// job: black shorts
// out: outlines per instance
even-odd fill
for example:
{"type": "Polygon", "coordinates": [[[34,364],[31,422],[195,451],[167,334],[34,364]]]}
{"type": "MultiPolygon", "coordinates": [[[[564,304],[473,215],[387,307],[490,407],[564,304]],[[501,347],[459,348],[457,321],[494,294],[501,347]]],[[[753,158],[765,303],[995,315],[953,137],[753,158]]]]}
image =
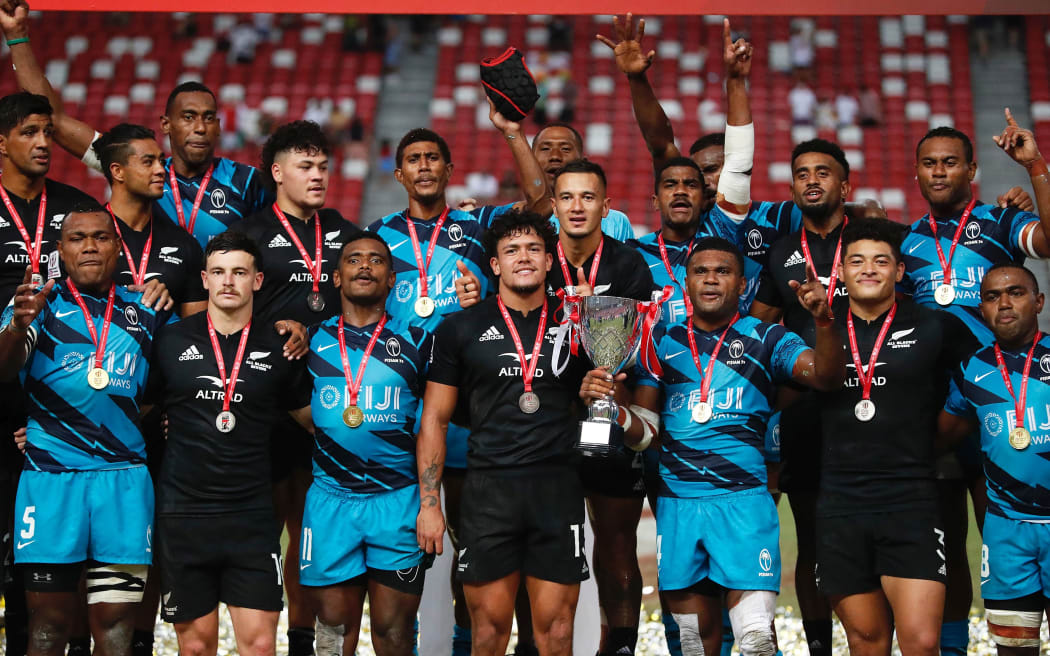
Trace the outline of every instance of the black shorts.
{"type": "Polygon", "coordinates": [[[818,401],[805,397],[782,411],[780,423],[781,465],[779,480],[779,489],[788,494],[795,492],[818,492],[820,482],[822,442],[821,435],[820,409],[818,401]]]}
{"type": "Polygon", "coordinates": [[[817,542],[817,585],[826,596],[837,596],[864,593],[881,587],[880,576],[887,576],[945,582],[944,533],[938,513],[934,507],[914,510],[890,512],[859,512],[846,516],[818,516],[816,520],[817,542]]]}
{"type": "Polygon", "coordinates": [[[586,496],[597,495],[618,498],[644,498],[646,491],[642,453],[633,451],[627,448],[623,448],[605,457],[583,457],[580,462],[579,473],[586,496]]]}
{"type": "Polygon", "coordinates": [[[271,432],[270,441],[271,463],[271,481],[276,482],[286,479],[294,469],[304,469],[309,472],[312,467],[312,456],[314,444],[313,436],[301,426],[286,413],[281,413],[281,417],[276,421],[271,432]]]}
{"type": "Polygon", "coordinates": [[[482,583],[497,580],[518,571],[527,576],[562,584],[572,584],[588,579],[589,573],[584,546],[584,497],[578,473],[570,467],[534,469],[527,472],[493,472],[489,470],[468,470],[462,495],[457,576],[464,583],[482,583]]]}
{"type": "Polygon", "coordinates": [[[166,622],[179,623],[202,617],[215,609],[220,601],[233,606],[269,611],[280,611],[283,607],[283,576],[280,557],[279,527],[271,512],[253,512],[249,513],[188,516],[161,516],[157,518],[160,537],[158,550],[162,576],[161,616],[166,622]]]}

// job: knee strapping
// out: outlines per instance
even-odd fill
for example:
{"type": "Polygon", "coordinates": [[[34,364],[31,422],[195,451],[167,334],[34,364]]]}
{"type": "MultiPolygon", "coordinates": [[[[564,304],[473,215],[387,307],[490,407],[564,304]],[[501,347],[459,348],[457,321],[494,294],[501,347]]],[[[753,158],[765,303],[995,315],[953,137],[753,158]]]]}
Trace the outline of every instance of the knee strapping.
{"type": "Polygon", "coordinates": [[[672,613],[673,618],[679,627],[681,650],[683,656],[706,656],[700,635],[698,617],[694,614],[684,614],[672,613]]]}
{"type": "Polygon", "coordinates": [[[986,609],[986,616],[989,632],[997,645],[1012,647],[1034,647],[1038,648],[1040,643],[1039,634],[1043,611],[1024,611],[993,609],[986,609]]]}
{"type": "Polygon", "coordinates": [[[88,568],[86,576],[87,598],[88,604],[105,603],[139,603],[142,599],[148,572],[148,565],[109,564],[88,568]]]}
{"type": "Polygon", "coordinates": [[[743,656],[773,656],[777,651],[777,642],[773,627],[776,594],[770,591],[745,591],[741,595],[739,602],[729,610],[730,618],[737,644],[743,656]]]}

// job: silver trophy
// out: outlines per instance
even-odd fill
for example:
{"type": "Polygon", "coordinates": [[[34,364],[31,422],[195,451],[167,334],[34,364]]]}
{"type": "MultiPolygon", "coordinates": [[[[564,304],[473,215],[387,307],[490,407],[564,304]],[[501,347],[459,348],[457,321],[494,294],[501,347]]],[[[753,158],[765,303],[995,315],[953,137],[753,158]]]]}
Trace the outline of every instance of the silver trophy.
{"type": "MultiPolygon", "coordinates": [[[[610,296],[589,296],[578,299],[575,327],[579,336],[579,342],[595,367],[605,367],[613,375],[619,373],[635,356],[641,343],[647,304],[632,299],[610,296]]],[[[610,443],[611,431],[619,412],[618,405],[611,395],[595,400],[589,405],[589,418],[581,423],[581,431],[577,447],[585,456],[604,456],[615,450],[616,445],[610,443]]]]}

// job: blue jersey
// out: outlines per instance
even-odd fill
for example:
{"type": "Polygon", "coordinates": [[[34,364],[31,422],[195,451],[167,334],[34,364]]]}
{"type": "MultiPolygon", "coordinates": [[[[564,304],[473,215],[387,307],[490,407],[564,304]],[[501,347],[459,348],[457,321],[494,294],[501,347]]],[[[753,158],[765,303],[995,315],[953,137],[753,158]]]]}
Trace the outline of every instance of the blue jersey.
{"type": "Polygon", "coordinates": [[[754,201],[747,215],[740,223],[734,220],[716,203],[702,222],[701,235],[722,237],[735,244],[744,256],[745,273],[748,283],[745,291],[740,300],[740,310],[742,314],[748,313],[758,289],[760,275],[767,265],[770,248],[778,239],[800,230],[802,226],[802,211],[791,201],[774,202],[764,201],[754,201]]]}
{"type": "Polygon", "coordinates": [[[686,261],[692,240],[682,242],[664,241],[670,266],[674,277],[673,281],[661,256],[658,239],[659,232],[654,232],[639,238],[630,240],[627,244],[638,251],[644,260],[653,279],[655,289],[662,289],[666,286],[671,286],[674,292],[661,307],[661,325],[665,325],[682,322],[687,316],[684,291],[686,272],[686,261]]]}
{"type": "Polygon", "coordinates": [[[699,330],[689,321],[656,330],[656,351],[663,375],[658,379],[639,365],[636,369],[639,384],[662,387],[663,405],[661,413],[660,495],[675,497],[704,497],[766,486],[765,445],[766,425],[772,413],[777,384],[789,381],[797,358],[808,348],[801,338],[778,324],[765,323],[751,317],[742,317],[728,329],[713,372],[708,402],[713,406],[714,414],[708,422],[701,424],[691,420],[691,409],[700,401],[701,375],[692,359],[686,330],[693,329],[702,365],[706,368],[723,329],[709,333],[699,330]]]}
{"type": "MultiPolygon", "coordinates": [[[[482,243],[483,226],[478,216],[492,208],[482,207],[470,213],[452,209],[441,229],[427,273],[428,296],[435,302],[435,311],[428,317],[419,317],[414,310],[414,304],[420,293],[420,279],[417,261],[405,218],[405,212],[393,213],[371,224],[366,230],[376,233],[390,245],[396,277],[395,286],[387,301],[387,311],[392,317],[430,332],[434,331],[446,315],[461,310],[455,291],[455,281],[460,275],[456,263],[461,260],[477,278],[481,287],[481,298],[488,295],[491,282],[489,262],[482,243]]],[[[421,256],[425,259],[437,217],[423,220],[414,218],[413,222],[419,242],[421,256]]]]}
{"type": "MultiPolygon", "coordinates": [[[[276,197],[264,184],[256,168],[224,158],[215,158],[214,170],[199,208],[192,233],[203,248],[213,236],[225,231],[232,224],[271,205],[276,197]]],[[[186,178],[176,175],[183,213],[186,223],[190,221],[194,204],[203,176],[186,178]]],[[[171,157],[165,161],[164,195],[154,202],[155,207],[172,221],[178,224],[178,216],[170,183],[171,157]]]]}
{"type": "MultiPolygon", "coordinates": [[[[313,380],[311,407],[315,429],[314,478],[357,493],[372,493],[404,488],[417,482],[415,451],[415,426],[418,407],[421,403],[432,340],[430,335],[401,321],[389,321],[379,336],[365,369],[357,403],[364,413],[364,424],[352,429],[343,422],[342,413],[350,402],[338,342],[338,317],[333,317],[311,329],[311,349],[307,365],[313,380]]],[[[344,330],[349,363],[353,375],[358,376],[362,356],[375,328],[374,324],[361,328],[345,325],[344,330]]]]}
{"type": "MultiPolygon", "coordinates": [[[[1005,262],[1022,263],[1026,256],[1035,257],[1022,244],[1022,231],[1028,224],[1039,221],[1038,216],[1011,208],[1005,209],[977,202],[961,235],[951,262],[952,283],[956,293],[952,304],[943,308],[935,302],[934,293],[943,280],[943,272],[936,249],[928,215],[912,224],[901,248],[906,271],[901,287],[903,291],[912,295],[916,302],[927,307],[944,309],[958,316],[984,345],[995,341],[991,331],[984,323],[979,312],[980,285],[986,271],[994,264],[1005,262]]],[[[955,216],[937,220],[937,237],[946,259],[951,248],[951,242],[961,218],[961,212],[955,216]]]]}
{"type": "MultiPolygon", "coordinates": [[[[1007,389],[997,365],[993,346],[986,346],[962,362],[951,382],[945,411],[978,422],[987,484],[988,512],[1011,519],[1050,522],[1050,336],[1043,336],[1035,349],[1027,388],[1024,424],[1031,434],[1031,445],[1019,451],[1010,446],[1008,436],[1015,425],[1016,416],[1014,398],[1007,389]]],[[[1020,394],[1022,375],[1029,345],[1018,351],[1003,350],[1003,356],[1015,394],[1020,394]]]]}
{"type": "MultiPolygon", "coordinates": [[[[601,223],[601,230],[606,235],[623,242],[634,238],[634,231],[630,221],[626,214],[614,209],[610,209],[607,216],[603,217],[601,223]]],[[[490,228],[494,220],[511,209],[516,204],[513,203],[501,206],[489,206],[476,209],[485,229],[490,228]]],[[[551,213],[549,220],[556,234],[560,227],[557,218],[551,213]]]]}
{"type": "MultiPolygon", "coordinates": [[[[170,316],[165,312],[158,313],[140,304],[141,295],[118,286],[102,365],[109,376],[108,388],[96,391],[88,385],[87,376],[94,363],[95,350],[84,316],[65,283],[57,282],[48,297],[47,304],[30,326],[30,341],[33,347],[19,376],[26,394],[28,415],[25,469],[52,472],[119,469],[145,463],[145,447],[139,424],[139,404],[149,373],[149,357],[156,331],[170,316]]],[[[99,298],[80,292],[100,337],[108,297],[99,298]]],[[[9,306],[2,317],[5,325],[13,315],[13,306],[9,306]]]]}

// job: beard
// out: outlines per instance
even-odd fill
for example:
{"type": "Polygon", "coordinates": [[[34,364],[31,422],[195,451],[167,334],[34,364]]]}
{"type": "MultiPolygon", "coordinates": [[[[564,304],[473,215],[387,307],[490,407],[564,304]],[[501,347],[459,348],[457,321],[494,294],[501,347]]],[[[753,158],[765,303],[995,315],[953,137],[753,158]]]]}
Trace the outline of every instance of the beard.
{"type": "Polygon", "coordinates": [[[543,286],[543,282],[525,285],[508,285],[509,289],[516,294],[523,296],[527,296],[532,294],[539,290],[543,286]]]}
{"type": "Polygon", "coordinates": [[[799,205],[801,213],[807,218],[817,223],[823,223],[827,221],[833,213],[834,209],[831,202],[826,197],[822,201],[814,204],[805,204],[799,205]]]}

